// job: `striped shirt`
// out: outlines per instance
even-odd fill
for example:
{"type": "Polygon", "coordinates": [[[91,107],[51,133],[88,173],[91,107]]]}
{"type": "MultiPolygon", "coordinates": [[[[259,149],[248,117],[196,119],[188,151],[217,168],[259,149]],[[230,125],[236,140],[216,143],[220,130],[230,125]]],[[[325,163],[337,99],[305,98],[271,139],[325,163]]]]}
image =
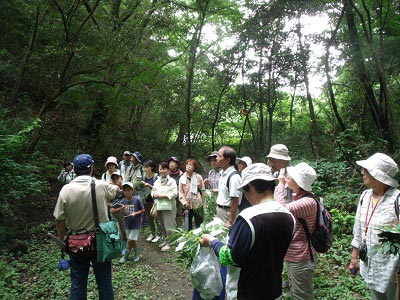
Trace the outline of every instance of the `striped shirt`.
{"type": "MultiPolygon", "coordinates": [[[[274,199],[277,201],[288,209],[293,214],[296,219],[303,218],[306,222],[306,224],[312,234],[314,230],[317,211],[317,202],[312,198],[303,195],[310,193],[308,191],[298,195],[293,194],[293,202],[289,203],[286,203],[285,196],[284,185],[280,184],[275,188],[274,199]]],[[[296,222],[295,234],[287,252],[285,259],[291,262],[302,262],[310,259],[310,255],[308,247],[308,243],[306,234],[300,222],[296,222]]],[[[312,248],[313,256],[316,251],[312,248]]]]}

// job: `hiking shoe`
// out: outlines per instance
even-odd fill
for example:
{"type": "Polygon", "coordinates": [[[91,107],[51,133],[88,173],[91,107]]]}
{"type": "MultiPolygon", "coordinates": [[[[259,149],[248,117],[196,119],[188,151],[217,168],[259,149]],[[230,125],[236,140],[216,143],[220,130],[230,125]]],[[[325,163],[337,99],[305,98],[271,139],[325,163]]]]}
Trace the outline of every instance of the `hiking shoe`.
{"type": "Polygon", "coordinates": [[[155,237],[153,234],[149,234],[151,235],[145,240],[148,242],[152,241],[155,237]]]}
{"type": "Polygon", "coordinates": [[[155,243],[159,241],[161,238],[161,237],[157,235],[157,236],[154,237],[151,241],[151,242],[155,243]]]}
{"type": "Polygon", "coordinates": [[[167,241],[163,241],[159,246],[161,248],[162,248],[167,245],[167,241]]]}
{"type": "Polygon", "coordinates": [[[162,253],[163,252],[166,252],[170,250],[170,247],[167,243],[165,246],[161,248],[162,253]]]}

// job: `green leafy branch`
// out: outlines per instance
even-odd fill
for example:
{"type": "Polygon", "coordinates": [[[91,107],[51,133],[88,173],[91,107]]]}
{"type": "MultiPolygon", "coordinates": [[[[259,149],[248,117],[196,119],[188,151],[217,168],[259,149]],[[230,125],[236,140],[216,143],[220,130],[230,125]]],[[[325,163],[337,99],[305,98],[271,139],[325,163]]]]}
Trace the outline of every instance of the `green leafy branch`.
{"type": "Polygon", "coordinates": [[[381,228],[382,232],[378,234],[380,245],[376,245],[371,248],[371,255],[378,254],[382,254],[391,255],[389,254],[397,255],[399,254],[400,244],[400,224],[394,227],[392,226],[386,226],[381,228]]]}

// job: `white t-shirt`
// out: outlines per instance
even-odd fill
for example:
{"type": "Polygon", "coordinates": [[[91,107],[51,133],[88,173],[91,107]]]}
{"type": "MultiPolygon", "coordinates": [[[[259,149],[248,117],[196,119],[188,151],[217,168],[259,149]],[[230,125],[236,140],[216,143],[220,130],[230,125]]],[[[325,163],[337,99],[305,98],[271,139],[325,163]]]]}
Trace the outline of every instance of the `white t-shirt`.
{"type": "Polygon", "coordinates": [[[242,182],[240,174],[236,174],[231,176],[229,186],[229,192],[227,186],[227,180],[230,174],[235,171],[234,166],[229,166],[221,175],[219,181],[217,201],[216,201],[218,205],[230,206],[232,197],[238,197],[239,201],[238,205],[241,203],[242,193],[238,189],[242,182]]]}

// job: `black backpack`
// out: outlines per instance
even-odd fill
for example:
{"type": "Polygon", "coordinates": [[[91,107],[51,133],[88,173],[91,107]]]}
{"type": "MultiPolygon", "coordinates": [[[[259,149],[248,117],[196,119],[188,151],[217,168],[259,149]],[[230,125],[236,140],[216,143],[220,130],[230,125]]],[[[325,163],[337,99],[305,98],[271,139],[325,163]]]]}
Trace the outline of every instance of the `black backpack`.
{"type": "Polygon", "coordinates": [[[323,253],[327,252],[332,245],[333,242],[332,219],[330,212],[323,206],[322,201],[316,200],[313,194],[308,194],[304,196],[312,197],[316,201],[317,205],[317,211],[315,225],[315,229],[311,234],[308,228],[304,219],[298,217],[298,220],[302,225],[307,237],[309,250],[312,262],[314,259],[312,253],[311,244],[318,253],[323,253]]]}

